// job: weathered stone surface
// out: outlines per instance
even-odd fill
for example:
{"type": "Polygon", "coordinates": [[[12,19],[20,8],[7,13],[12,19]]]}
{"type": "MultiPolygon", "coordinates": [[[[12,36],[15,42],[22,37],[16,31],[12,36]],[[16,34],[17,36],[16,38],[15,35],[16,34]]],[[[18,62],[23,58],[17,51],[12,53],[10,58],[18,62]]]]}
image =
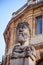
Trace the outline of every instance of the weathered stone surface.
{"type": "Polygon", "coordinates": [[[28,58],[24,58],[12,59],[10,61],[10,65],[35,65],[36,63],[34,60],[33,62],[29,56],[28,58]]]}
{"type": "Polygon", "coordinates": [[[36,63],[36,54],[34,46],[30,45],[29,41],[31,36],[31,32],[29,26],[30,25],[26,22],[22,22],[18,24],[17,27],[17,33],[16,31],[17,35],[16,33],[17,38],[16,42],[17,40],[17,42],[13,49],[12,54],[13,55],[10,55],[11,60],[10,61],[10,65],[14,65],[12,64],[17,65],[27,65],[34,64],[35,65],[36,63]],[[25,45],[25,43],[27,44],[29,45],[25,45]],[[12,60],[12,58],[13,58],[13,59],[12,60]]]}
{"type": "MultiPolygon", "coordinates": [[[[16,31],[18,23],[23,22],[25,21],[29,23],[29,26],[31,30],[31,39],[29,40],[29,42],[28,41],[24,44],[24,46],[28,46],[28,43],[32,44],[35,47],[35,51],[34,52],[35,53],[36,50],[36,56],[37,58],[34,60],[39,61],[39,59],[42,59],[43,51],[40,51],[43,50],[43,23],[42,23],[42,34],[41,35],[37,35],[35,34],[36,33],[36,17],[38,17],[38,16],[42,16],[42,18],[43,18],[43,9],[42,9],[43,8],[43,1],[42,0],[40,0],[39,4],[38,2],[37,3],[35,2],[35,3],[33,3],[35,1],[31,0],[32,1],[33,5],[31,5],[31,2],[30,3],[26,3],[21,9],[18,10],[15,15],[13,14],[12,18],[7,26],[4,33],[5,42],[6,42],[6,48],[5,48],[5,62],[3,63],[3,65],[7,65],[8,64],[8,61],[10,61],[10,63],[11,65],[14,65],[15,61],[19,63],[19,61],[20,59],[19,58],[18,59],[12,59],[10,58],[10,59],[9,58],[6,58],[6,55],[8,57],[8,55],[10,55],[10,54],[12,55],[11,53],[12,53],[13,50],[15,45],[16,47],[17,39],[16,39],[16,33],[17,31],[16,31]],[[30,6],[29,5],[30,4],[30,6]],[[17,15],[15,16],[15,15],[17,15]],[[41,2],[42,1],[42,2],[41,2]],[[9,60],[8,60],[9,59],[9,60]],[[17,60],[17,61],[16,61],[17,60]]],[[[25,59],[27,62],[26,63],[24,62],[27,65],[29,64],[32,65],[32,64],[34,65],[33,63],[36,63],[34,61],[31,60],[31,57],[29,57],[29,61],[30,63],[27,63],[28,62],[27,59],[25,59]]],[[[20,62],[21,62],[22,65],[22,62],[23,62],[23,57],[20,62]]],[[[34,57],[33,54],[32,57],[34,57]]],[[[40,64],[39,65],[42,63],[39,62],[40,64]]],[[[43,19],[42,20],[43,21],[43,19]]],[[[18,65],[18,64],[17,65],[18,65]]]]}

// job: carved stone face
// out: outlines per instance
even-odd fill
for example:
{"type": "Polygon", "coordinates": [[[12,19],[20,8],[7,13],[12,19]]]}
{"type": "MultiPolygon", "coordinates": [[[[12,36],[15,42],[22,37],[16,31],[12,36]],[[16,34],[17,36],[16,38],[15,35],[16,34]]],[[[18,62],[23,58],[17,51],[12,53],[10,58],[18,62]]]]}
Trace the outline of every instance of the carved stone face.
{"type": "Polygon", "coordinates": [[[18,25],[17,32],[17,41],[22,44],[25,42],[26,42],[26,40],[30,38],[29,29],[27,25],[25,24],[27,23],[23,24],[25,23],[21,23],[18,25]]]}

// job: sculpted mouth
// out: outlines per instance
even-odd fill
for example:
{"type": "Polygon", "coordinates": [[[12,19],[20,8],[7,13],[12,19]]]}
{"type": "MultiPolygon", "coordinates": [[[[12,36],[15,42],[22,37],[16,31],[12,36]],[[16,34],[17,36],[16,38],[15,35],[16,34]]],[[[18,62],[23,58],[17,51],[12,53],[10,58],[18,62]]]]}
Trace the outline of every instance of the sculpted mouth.
{"type": "Polygon", "coordinates": [[[18,34],[23,36],[23,33],[21,32],[18,34]]]}
{"type": "Polygon", "coordinates": [[[19,34],[23,34],[23,32],[19,32],[19,34]]]}
{"type": "Polygon", "coordinates": [[[19,37],[23,37],[24,39],[24,34],[21,34],[20,32],[19,37]]]}

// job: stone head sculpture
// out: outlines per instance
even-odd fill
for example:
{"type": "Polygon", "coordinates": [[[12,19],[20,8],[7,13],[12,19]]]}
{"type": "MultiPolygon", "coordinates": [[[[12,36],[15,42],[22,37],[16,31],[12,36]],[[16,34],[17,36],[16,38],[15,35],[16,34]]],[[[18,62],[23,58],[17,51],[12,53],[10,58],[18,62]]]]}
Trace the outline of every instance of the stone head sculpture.
{"type": "Polygon", "coordinates": [[[26,41],[27,43],[27,39],[29,41],[31,33],[30,30],[29,24],[26,22],[20,22],[19,24],[18,22],[17,28],[17,32],[16,30],[17,34],[17,42],[21,44],[22,46],[26,41]]]}
{"type": "MultiPolygon", "coordinates": [[[[14,55],[14,58],[24,58],[24,59],[26,58],[28,60],[28,57],[30,57],[32,60],[34,60],[34,56],[36,56],[34,55],[34,47],[30,45],[29,41],[30,41],[30,35],[31,35],[31,32],[30,32],[30,27],[29,27],[29,24],[27,22],[20,22],[20,23],[18,23],[18,25],[17,25],[17,31],[16,32],[17,33],[17,39],[16,40],[17,40],[17,44],[14,46],[12,53],[14,55]],[[24,57],[26,57],[24,58],[24,57]]],[[[22,65],[22,63],[20,65],[22,65]]],[[[23,65],[25,65],[24,63],[23,65]]],[[[19,64],[18,65],[19,65],[19,64]]],[[[27,64],[26,65],[27,65],[27,64]]],[[[28,65],[29,65],[29,64],[28,65]]]]}

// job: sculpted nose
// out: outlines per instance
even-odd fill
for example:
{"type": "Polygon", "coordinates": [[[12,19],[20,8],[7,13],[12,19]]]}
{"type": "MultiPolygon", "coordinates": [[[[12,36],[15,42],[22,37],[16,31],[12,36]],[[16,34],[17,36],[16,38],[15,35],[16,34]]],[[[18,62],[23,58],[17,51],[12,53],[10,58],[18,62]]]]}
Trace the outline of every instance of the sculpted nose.
{"type": "Polygon", "coordinates": [[[23,31],[21,27],[19,30],[19,32],[22,32],[23,31]]]}

